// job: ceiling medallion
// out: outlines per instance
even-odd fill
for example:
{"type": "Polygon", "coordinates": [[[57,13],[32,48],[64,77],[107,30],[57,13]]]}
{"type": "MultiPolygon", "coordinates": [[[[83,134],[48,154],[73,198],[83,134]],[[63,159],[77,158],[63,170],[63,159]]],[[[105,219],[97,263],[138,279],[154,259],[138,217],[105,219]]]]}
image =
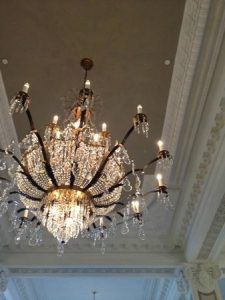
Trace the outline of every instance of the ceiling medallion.
{"type": "MultiPolygon", "coordinates": [[[[122,235],[129,231],[129,226],[130,219],[137,228],[139,237],[144,240],[144,219],[147,209],[147,204],[141,191],[142,175],[148,166],[157,162],[164,168],[171,165],[172,159],[169,151],[165,150],[162,142],[158,141],[159,151],[155,158],[148,163],[142,168],[135,168],[134,162],[130,159],[125,146],[127,140],[133,131],[144,134],[148,138],[149,127],[147,117],[143,112],[141,104],[137,106],[137,112],[133,118],[133,123],[121,142],[111,146],[111,139],[105,122],[99,132],[92,121],[94,98],[90,83],[87,77],[87,73],[93,66],[93,61],[87,57],[81,61],[81,65],[85,71],[83,86],[79,93],[78,101],[72,107],[66,120],[60,126],[58,116],[54,116],[52,121],[46,127],[43,139],[35,127],[29,107],[31,101],[28,83],[14,96],[10,103],[10,114],[26,112],[30,127],[30,131],[19,145],[22,154],[20,160],[15,154],[13,143],[5,149],[0,149],[2,156],[0,163],[0,171],[8,170],[8,176],[0,177],[2,195],[0,199],[0,216],[7,211],[12,225],[12,229],[17,231],[14,242],[18,243],[22,240],[27,240],[30,246],[40,245],[42,241],[42,230],[44,226],[57,239],[59,256],[63,253],[65,244],[73,237],[92,238],[94,246],[96,241],[100,241],[103,254],[105,250],[105,239],[114,234],[119,224],[122,235]],[[122,191],[126,200],[121,200],[122,191]],[[133,187],[130,181],[132,177],[133,187]]],[[[168,205],[169,201],[167,186],[163,185],[162,174],[157,174],[158,186],[151,192],[158,194],[158,199],[168,205]]]]}

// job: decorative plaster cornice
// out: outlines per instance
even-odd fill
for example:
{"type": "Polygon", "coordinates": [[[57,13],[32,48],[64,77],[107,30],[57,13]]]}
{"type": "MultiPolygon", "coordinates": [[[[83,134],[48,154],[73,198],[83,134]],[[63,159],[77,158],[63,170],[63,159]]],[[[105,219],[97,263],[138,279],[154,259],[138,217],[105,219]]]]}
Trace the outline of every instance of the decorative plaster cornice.
{"type": "MultiPolygon", "coordinates": [[[[162,135],[162,139],[173,154],[175,154],[184,119],[185,111],[196,67],[203,38],[205,26],[210,5],[210,0],[187,0],[185,6],[183,20],[180,33],[177,50],[170,88],[165,118],[162,135]]],[[[170,175],[170,171],[165,175],[168,179],[170,175]]]]}
{"type": "Polygon", "coordinates": [[[196,71],[198,83],[193,82],[191,89],[191,97],[189,100],[189,113],[187,123],[183,130],[183,136],[180,145],[181,151],[175,167],[176,171],[175,178],[180,178],[179,180],[185,180],[183,174],[186,174],[185,190],[181,191],[184,198],[177,212],[178,216],[175,221],[174,225],[176,244],[183,246],[191,225],[196,208],[198,207],[200,195],[203,189],[202,188],[207,179],[207,173],[211,165],[213,156],[214,155],[221,131],[224,125],[224,100],[220,98],[217,99],[211,112],[210,119],[214,118],[214,123],[210,126],[208,117],[208,124],[201,141],[198,140],[200,146],[196,148],[194,154],[193,149],[194,143],[200,126],[205,127],[200,122],[206,103],[215,73],[215,69],[223,40],[223,34],[225,30],[225,2],[218,0],[211,3],[211,7],[209,17],[209,21],[203,30],[205,34],[201,51],[201,57],[199,58],[198,67],[196,71]],[[195,159],[195,162],[201,159],[200,163],[191,169],[195,170],[191,172],[188,178],[187,173],[188,164],[195,159]],[[193,160],[189,157],[193,154],[193,160]],[[214,19],[214,23],[210,22],[214,19]],[[220,102],[220,105],[216,105],[220,102]]]}
{"type": "Polygon", "coordinates": [[[190,281],[195,288],[202,293],[211,293],[216,287],[216,283],[217,279],[221,277],[221,272],[219,268],[216,264],[206,263],[208,264],[186,264],[184,267],[184,274],[188,281],[190,281]]]}
{"type": "Polygon", "coordinates": [[[0,293],[6,292],[5,291],[7,287],[8,282],[8,278],[5,270],[4,269],[0,269],[0,293]]]}
{"type": "Polygon", "coordinates": [[[80,268],[80,267],[75,268],[71,267],[64,268],[54,267],[47,268],[43,267],[30,268],[22,267],[13,267],[8,269],[11,277],[17,277],[24,276],[28,277],[39,276],[47,276],[68,275],[72,276],[83,275],[118,275],[116,274],[123,275],[140,275],[167,276],[174,277],[176,269],[174,268],[149,268],[141,267],[137,268],[115,267],[84,267],[80,268]]]}
{"type": "Polygon", "coordinates": [[[184,295],[187,294],[189,291],[189,285],[187,279],[185,278],[183,270],[179,270],[176,280],[176,284],[178,293],[182,295],[183,293],[184,295]]]}
{"type": "Polygon", "coordinates": [[[190,225],[201,194],[209,175],[209,169],[212,163],[215,152],[219,139],[221,132],[224,128],[225,120],[225,98],[222,98],[219,107],[219,109],[215,117],[213,126],[212,126],[206,145],[205,151],[203,151],[202,157],[198,166],[198,170],[195,177],[190,194],[189,200],[186,207],[185,214],[182,220],[182,224],[180,228],[179,234],[177,239],[177,243],[181,245],[184,243],[188,230],[190,225]]]}
{"type": "Polygon", "coordinates": [[[210,230],[209,230],[199,253],[198,259],[207,259],[209,256],[216,242],[221,231],[224,226],[225,220],[224,221],[225,209],[225,197],[224,197],[219,207],[211,225],[210,230]]]}

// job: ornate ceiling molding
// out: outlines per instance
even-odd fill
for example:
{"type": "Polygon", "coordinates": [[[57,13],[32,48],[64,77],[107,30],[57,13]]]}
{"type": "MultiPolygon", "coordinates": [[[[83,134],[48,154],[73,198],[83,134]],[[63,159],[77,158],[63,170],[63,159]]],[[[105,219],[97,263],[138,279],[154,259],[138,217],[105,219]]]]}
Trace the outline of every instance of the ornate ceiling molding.
{"type": "Polygon", "coordinates": [[[221,49],[221,45],[223,41],[223,35],[225,31],[225,2],[219,0],[211,3],[210,12],[208,16],[208,21],[202,29],[204,33],[204,38],[202,41],[201,54],[195,72],[195,81],[193,81],[190,91],[188,106],[186,112],[186,121],[183,125],[182,133],[179,144],[179,151],[175,168],[176,172],[174,177],[177,184],[186,181],[180,193],[180,203],[177,209],[176,216],[173,226],[174,234],[177,245],[183,246],[189,233],[196,210],[199,204],[200,196],[209,174],[207,173],[212,164],[212,160],[217,149],[220,134],[224,124],[224,101],[217,92],[215,96],[216,100],[209,99],[216,68],[218,59],[221,49]],[[208,109],[210,108],[210,115],[206,116],[207,113],[206,104],[208,109]]]}
{"type": "MultiPolygon", "coordinates": [[[[224,197],[219,207],[211,225],[210,230],[209,230],[199,253],[198,258],[198,259],[202,260],[207,259],[210,255],[214,247],[219,235],[223,228],[225,223],[224,217],[225,213],[225,197],[224,197]]],[[[217,250],[216,253],[217,251],[216,255],[214,255],[213,259],[217,258],[218,254],[219,254],[217,250]]]]}
{"type": "Polygon", "coordinates": [[[35,267],[31,268],[21,267],[15,268],[17,267],[8,268],[10,277],[19,277],[50,276],[57,276],[66,275],[70,276],[85,275],[122,275],[131,276],[135,275],[146,276],[174,277],[175,276],[176,268],[170,267],[172,268],[150,268],[140,267],[136,268],[132,267],[128,268],[129,267],[114,267],[108,266],[110,267],[76,267],[78,268],[68,267],[63,268],[55,267],[35,267]]]}
{"type": "Polygon", "coordinates": [[[182,245],[186,238],[188,231],[189,227],[191,224],[194,213],[198,203],[201,198],[201,194],[204,190],[204,187],[210,175],[209,170],[215,157],[215,153],[217,149],[220,140],[219,138],[221,134],[222,130],[224,130],[225,118],[225,98],[223,98],[220,103],[219,108],[214,120],[214,123],[210,131],[210,133],[205,146],[205,150],[202,153],[202,157],[199,164],[198,163],[198,168],[195,177],[190,193],[189,200],[186,206],[186,210],[183,218],[182,223],[177,240],[177,243],[182,245]]]}
{"type": "MultiPolygon", "coordinates": [[[[191,87],[193,80],[201,46],[204,34],[205,26],[210,6],[210,0],[187,0],[185,6],[184,15],[180,33],[174,67],[172,77],[169,94],[165,118],[162,135],[163,140],[172,153],[176,153],[178,142],[183,124],[186,107],[190,92],[191,87]]],[[[167,177],[168,179],[170,174],[169,171],[167,177]]]]}
{"type": "Polygon", "coordinates": [[[184,267],[184,274],[187,280],[192,284],[192,288],[193,288],[202,293],[210,293],[216,289],[217,285],[217,279],[219,279],[221,275],[221,272],[219,268],[216,264],[208,263],[206,264],[186,264],[184,267]]]}

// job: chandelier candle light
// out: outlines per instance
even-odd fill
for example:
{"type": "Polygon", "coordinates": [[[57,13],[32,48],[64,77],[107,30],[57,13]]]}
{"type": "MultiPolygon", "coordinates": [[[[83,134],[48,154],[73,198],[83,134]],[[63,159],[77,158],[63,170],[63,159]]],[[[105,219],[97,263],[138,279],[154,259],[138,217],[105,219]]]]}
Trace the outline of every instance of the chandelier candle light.
{"type": "MultiPolygon", "coordinates": [[[[133,118],[133,124],[120,142],[111,147],[111,140],[106,123],[102,123],[101,131],[98,131],[92,121],[94,98],[90,82],[87,78],[87,73],[93,66],[93,60],[86,58],[81,60],[81,65],[85,72],[83,86],[79,93],[78,101],[71,108],[68,119],[64,123],[64,127],[59,126],[59,118],[56,114],[46,127],[43,139],[35,126],[29,108],[31,100],[29,93],[30,86],[27,82],[10,102],[10,113],[26,112],[30,126],[30,131],[19,145],[22,153],[20,160],[14,153],[13,144],[9,145],[6,149],[0,149],[2,156],[0,163],[0,171],[6,169],[7,157],[11,158],[11,164],[8,168],[8,177],[0,177],[1,189],[2,194],[0,198],[0,215],[4,214],[8,208],[12,227],[17,232],[15,238],[16,243],[26,239],[31,246],[40,245],[42,241],[42,228],[45,227],[57,239],[59,255],[63,253],[65,244],[72,238],[80,237],[93,239],[93,245],[97,241],[101,241],[102,254],[105,250],[105,239],[116,232],[116,227],[120,226],[122,235],[129,231],[129,221],[133,219],[133,223],[137,228],[139,237],[144,240],[145,234],[143,230],[144,218],[147,208],[141,189],[142,182],[139,174],[144,173],[147,167],[152,164],[158,162],[165,167],[171,164],[172,158],[169,151],[165,150],[162,141],[158,141],[159,151],[155,158],[149,162],[142,168],[135,168],[134,163],[130,159],[125,146],[127,140],[133,131],[141,132],[148,138],[149,125],[141,105],[137,105],[137,113],[133,118]],[[134,183],[132,187],[129,177],[134,177],[134,183]],[[120,200],[124,189],[124,200],[120,200]],[[126,165],[131,165],[129,170],[126,165]]],[[[164,202],[168,202],[168,189],[163,183],[161,174],[157,174],[158,186],[151,192],[156,194],[164,202]]]]}

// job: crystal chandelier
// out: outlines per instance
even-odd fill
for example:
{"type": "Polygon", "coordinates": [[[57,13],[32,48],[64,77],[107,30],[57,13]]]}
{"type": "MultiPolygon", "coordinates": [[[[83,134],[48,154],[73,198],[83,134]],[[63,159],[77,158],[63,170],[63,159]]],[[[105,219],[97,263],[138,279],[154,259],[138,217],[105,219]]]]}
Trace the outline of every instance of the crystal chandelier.
{"type": "MultiPolygon", "coordinates": [[[[111,146],[111,140],[106,123],[102,124],[101,131],[98,131],[92,121],[94,101],[93,92],[86,74],[93,66],[93,60],[86,58],[81,60],[81,65],[85,71],[83,86],[80,90],[78,100],[72,107],[67,118],[60,128],[58,116],[54,116],[52,121],[46,127],[43,139],[35,126],[29,108],[31,100],[29,93],[29,83],[24,84],[23,89],[14,96],[10,103],[10,114],[26,112],[30,127],[30,131],[19,145],[21,152],[20,160],[15,154],[13,142],[5,149],[0,149],[2,156],[0,163],[0,171],[8,170],[8,176],[0,176],[1,190],[2,194],[0,198],[0,216],[8,210],[12,230],[16,230],[15,243],[28,239],[29,246],[39,245],[42,241],[42,228],[45,227],[58,240],[58,253],[62,255],[64,246],[71,238],[83,237],[93,239],[94,244],[100,240],[103,253],[105,249],[105,239],[115,233],[119,223],[121,227],[121,234],[129,232],[128,224],[131,219],[138,230],[139,237],[144,239],[144,217],[147,210],[147,206],[141,190],[141,175],[149,165],[158,162],[163,168],[171,164],[172,158],[169,151],[165,150],[162,141],[158,141],[159,151],[155,158],[148,163],[142,168],[135,168],[134,162],[130,159],[125,146],[127,140],[133,131],[144,134],[148,138],[149,127],[147,117],[142,111],[142,105],[137,105],[137,112],[133,118],[133,123],[121,142],[111,146]],[[124,190],[126,200],[120,200],[124,190]],[[130,180],[132,176],[133,187],[130,180]]],[[[157,174],[158,184],[152,193],[157,193],[158,198],[167,204],[169,203],[167,186],[162,182],[162,174],[157,174]]]]}

